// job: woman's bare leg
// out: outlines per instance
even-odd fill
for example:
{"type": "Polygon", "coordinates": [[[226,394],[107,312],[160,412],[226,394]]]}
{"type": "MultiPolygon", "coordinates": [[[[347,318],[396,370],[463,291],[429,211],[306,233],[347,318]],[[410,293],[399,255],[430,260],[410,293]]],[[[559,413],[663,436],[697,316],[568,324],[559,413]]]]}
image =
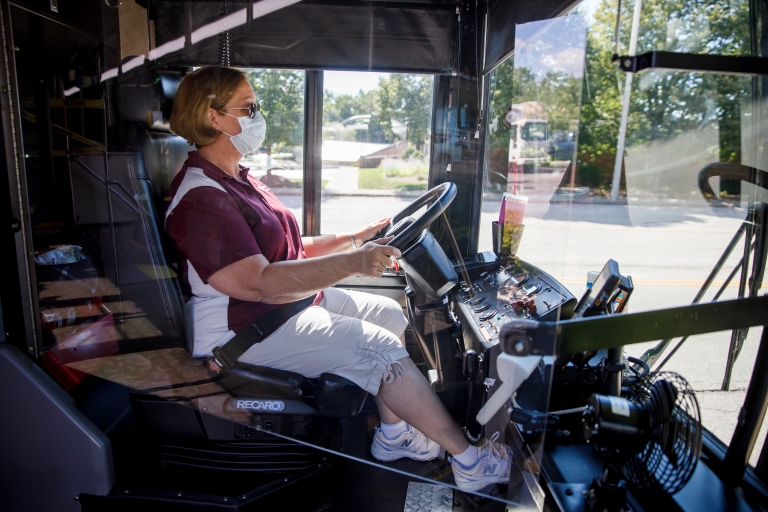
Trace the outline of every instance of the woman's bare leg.
{"type": "Polygon", "coordinates": [[[374,398],[376,403],[380,418],[380,422],[386,424],[394,424],[398,423],[402,420],[390,410],[378,394],[374,398]]]}
{"type": "MultiPolygon", "coordinates": [[[[378,410],[381,423],[388,424],[394,424],[398,423],[402,420],[390,410],[381,398],[382,397],[378,396],[374,396],[375,401],[378,410]]],[[[399,338],[403,347],[405,346],[405,333],[403,332],[399,338]]]]}
{"type": "Polygon", "coordinates": [[[457,422],[452,418],[426,380],[410,358],[404,358],[398,361],[406,369],[400,373],[400,378],[396,378],[390,383],[382,382],[378,394],[375,398],[380,414],[381,422],[386,423],[397,423],[401,418],[415,427],[430,439],[436,442],[453,455],[461,454],[469,447],[469,443],[464,436],[457,422]]]}

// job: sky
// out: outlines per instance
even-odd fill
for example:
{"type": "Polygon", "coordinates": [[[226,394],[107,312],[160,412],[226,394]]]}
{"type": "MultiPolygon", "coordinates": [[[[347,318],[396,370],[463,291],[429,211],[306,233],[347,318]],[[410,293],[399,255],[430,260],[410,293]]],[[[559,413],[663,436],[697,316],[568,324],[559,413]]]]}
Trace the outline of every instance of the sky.
{"type": "Polygon", "coordinates": [[[367,92],[378,87],[379,78],[389,77],[389,73],[361,72],[339,71],[324,71],[324,90],[332,93],[337,96],[343,94],[356,95],[360,90],[367,92]]]}
{"type": "Polygon", "coordinates": [[[538,80],[550,73],[562,73],[567,74],[574,78],[581,79],[583,74],[586,44],[587,21],[581,16],[576,15],[557,18],[550,20],[535,21],[516,26],[515,55],[514,66],[519,67],[525,67],[531,70],[538,80]]]}

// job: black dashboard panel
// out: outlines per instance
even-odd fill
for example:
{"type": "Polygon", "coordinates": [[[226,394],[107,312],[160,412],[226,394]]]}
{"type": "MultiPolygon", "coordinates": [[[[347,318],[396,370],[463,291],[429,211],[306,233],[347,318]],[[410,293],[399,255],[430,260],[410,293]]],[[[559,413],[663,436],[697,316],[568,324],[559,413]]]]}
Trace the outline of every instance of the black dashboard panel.
{"type": "MultiPolygon", "coordinates": [[[[523,318],[541,321],[551,321],[570,318],[577,301],[573,294],[546,272],[518,258],[504,258],[500,260],[492,253],[482,253],[465,259],[468,276],[471,283],[471,290],[465,279],[453,293],[455,311],[464,326],[464,335],[475,339],[485,350],[498,343],[498,334],[502,325],[514,319],[523,318]]],[[[461,272],[457,269],[461,278],[461,272]]]]}

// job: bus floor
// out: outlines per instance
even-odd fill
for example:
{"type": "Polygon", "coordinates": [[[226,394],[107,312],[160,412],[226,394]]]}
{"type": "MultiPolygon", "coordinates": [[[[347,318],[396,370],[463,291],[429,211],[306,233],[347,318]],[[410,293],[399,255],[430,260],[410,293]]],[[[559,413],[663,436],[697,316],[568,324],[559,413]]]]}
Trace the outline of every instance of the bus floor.
{"type": "Polygon", "coordinates": [[[325,509],[330,512],[349,512],[353,511],[378,512],[393,512],[397,511],[418,512],[433,510],[460,512],[504,512],[507,506],[501,502],[467,495],[459,491],[429,483],[401,473],[390,471],[367,463],[336,456],[334,463],[338,480],[329,508],[325,509]],[[414,499],[413,492],[413,484],[434,488],[451,498],[448,502],[442,501],[437,503],[440,508],[425,507],[423,500],[414,499]]]}

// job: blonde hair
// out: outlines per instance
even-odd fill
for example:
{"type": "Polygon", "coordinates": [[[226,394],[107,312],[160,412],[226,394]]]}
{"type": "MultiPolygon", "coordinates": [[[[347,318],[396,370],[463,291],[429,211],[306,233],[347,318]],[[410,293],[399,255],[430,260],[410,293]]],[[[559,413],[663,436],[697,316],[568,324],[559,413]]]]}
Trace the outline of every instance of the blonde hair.
{"type": "Polygon", "coordinates": [[[221,110],[229,101],[240,85],[248,79],[246,73],[238,69],[220,66],[207,66],[186,75],[182,81],[175,97],[170,122],[171,131],[198,147],[213,143],[219,132],[210,125],[208,114],[208,109],[221,110]]]}

